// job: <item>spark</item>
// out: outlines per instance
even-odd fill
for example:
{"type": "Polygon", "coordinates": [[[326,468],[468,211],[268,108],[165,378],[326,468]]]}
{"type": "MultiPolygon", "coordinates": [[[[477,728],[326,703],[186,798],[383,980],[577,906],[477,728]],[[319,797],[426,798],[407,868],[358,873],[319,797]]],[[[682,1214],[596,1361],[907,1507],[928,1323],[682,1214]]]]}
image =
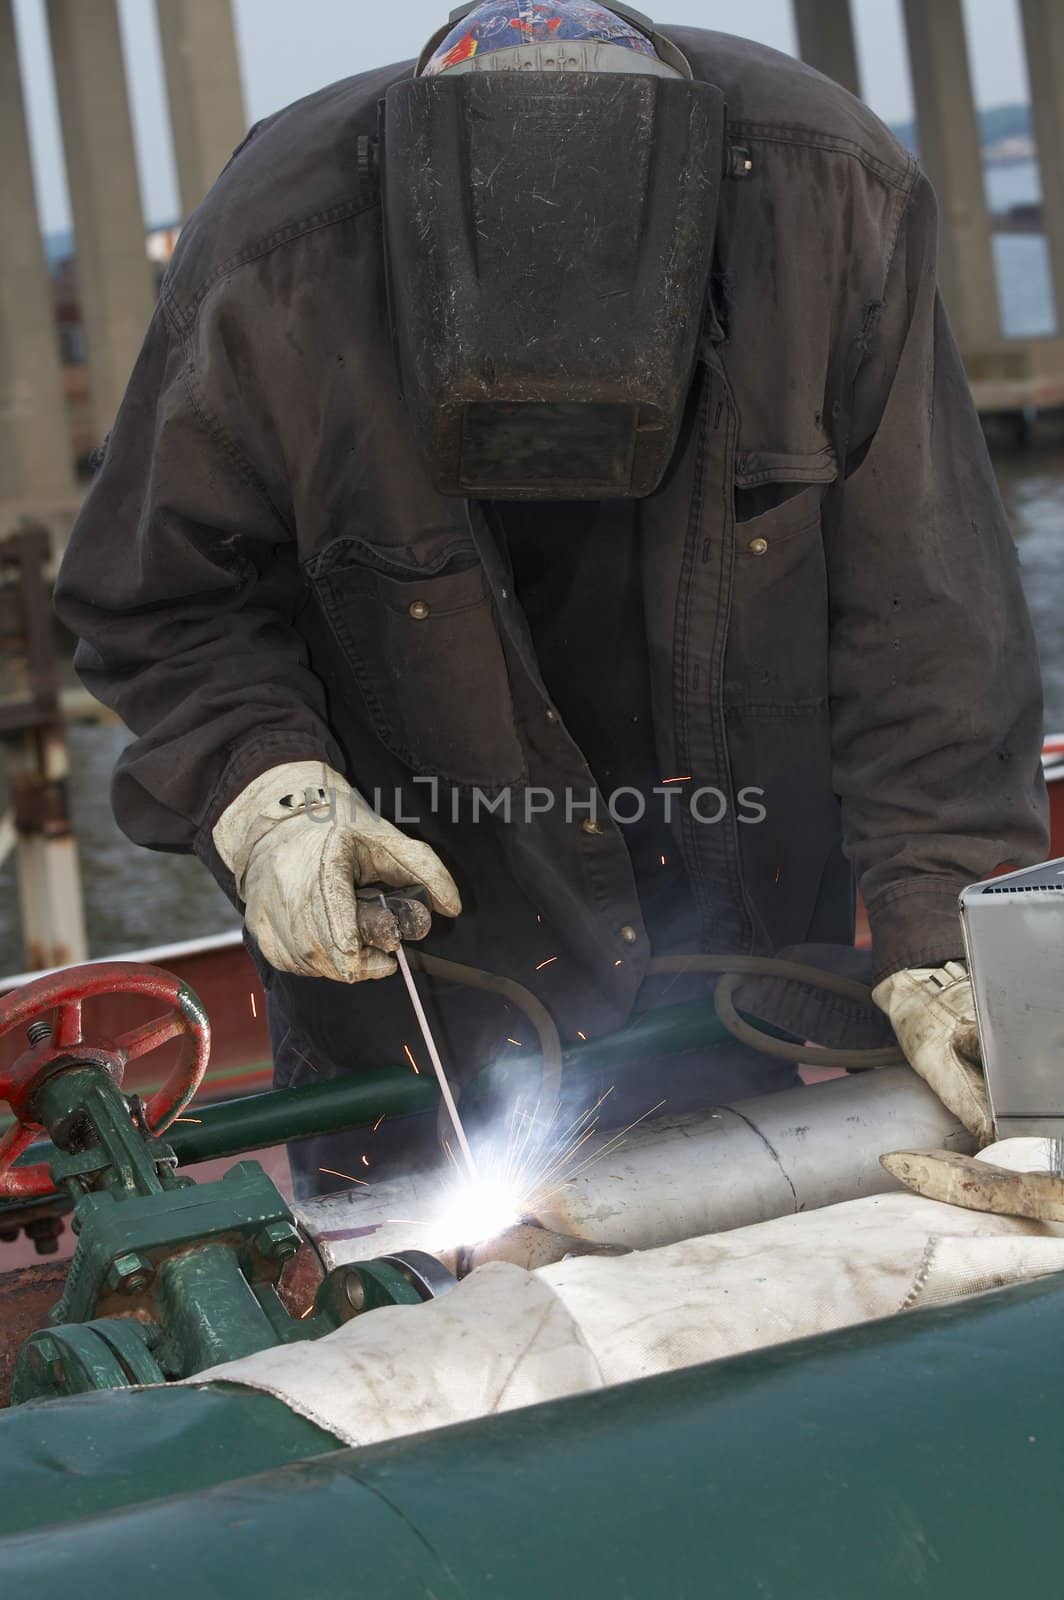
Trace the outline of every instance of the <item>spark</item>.
{"type": "Polygon", "coordinates": [[[664,868],[667,864],[667,858],[663,853],[660,858],[660,863],[664,868]]]}
{"type": "Polygon", "coordinates": [[[203,1119],[196,1117],[184,1116],[180,1116],[174,1119],[175,1122],[201,1124],[203,1119]]]}
{"type": "Polygon", "coordinates": [[[369,1186],[366,1181],[340,1171],[335,1169],[323,1168],[318,1168],[320,1173],[336,1176],[356,1185],[369,1186]]]}
{"type": "Polygon", "coordinates": [[[619,968],[623,965],[623,961],[620,959],[615,960],[615,968],[619,968]]]}
{"type": "Polygon", "coordinates": [[[519,1048],[523,1047],[522,1042],[508,1036],[506,1042],[519,1048]]]}
{"type": "Polygon", "coordinates": [[[300,1320],[304,1320],[310,1316],[314,1309],[313,1303],[300,1315],[300,1320]]]}
{"type": "Polygon", "coordinates": [[[445,1185],[433,1215],[422,1219],[397,1219],[426,1230],[426,1247],[433,1250],[474,1246],[541,1212],[552,1196],[606,1156],[615,1155],[631,1131],[666,1103],[663,1099],[620,1131],[596,1140],[601,1109],[613,1091],[612,1085],[597,1101],[559,1129],[556,1111],[545,1119],[538,1101],[528,1110],[518,1100],[493,1137],[481,1135],[476,1154],[477,1175],[471,1177],[459,1165],[448,1141],[443,1148],[454,1170],[445,1185]]]}
{"type": "Polygon", "coordinates": [[[535,969],[537,972],[542,970],[554,963],[559,959],[558,956],[552,956],[538,965],[535,969]]]}
{"type": "Polygon", "coordinates": [[[587,1037],[585,1033],[577,1029],[577,1034],[580,1039],[586,1042],[587,1037]]]}
{"type": "Polygon", "coordinates": [[[361,1157],[362,1164],[367,1168],[371,1165],[368,1157],[364,1153],[361,1157]]]}
{"type": "Polygon", "coordinates": [[[690,782],[692,779],[690,774],[685,776],[681,776],[663,779],[661,784],[667,785],[690,782]]]}
{"type": "Polygon", "coordinates": [[[251,1013],[253,1018],[257,1018],[257,1012],[255,996],[252,990],[249,994],[251,1013]]]}
{"type": "Polygon", "coordinates": [[[376,1133],[382,1124],[386,1119],[386,1115],[382,1115],[378,1120],[373,1127],[372,1132],[376,1133]]]}
{"type": "Polygon", "coordinates": [[[420,1070],[408,1045],[404,1043],[403,1048],[410,1065],[416,1075],[420,1075],[420,1070]]]}

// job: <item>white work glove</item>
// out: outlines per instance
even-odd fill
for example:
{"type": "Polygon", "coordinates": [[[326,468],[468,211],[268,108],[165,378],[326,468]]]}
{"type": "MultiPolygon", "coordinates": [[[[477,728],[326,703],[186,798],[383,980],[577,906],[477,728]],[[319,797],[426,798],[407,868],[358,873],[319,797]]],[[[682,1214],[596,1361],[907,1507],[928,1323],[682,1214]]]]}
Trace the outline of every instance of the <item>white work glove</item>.
{"type": "Polygon", "coordinates": [[[882,981],[873,991],[873,999],[890,1020],[908,1062],[942,1102],[983,1145],[995,1137],[985,1080],[981,1068],[981,1055],[970,979],[964,963],[954,960],[943,967],[903,970],[882,981]]]}
{"type": "Polygon", "coordinates": [[[390,976],[397,968],[393,952],[401,937],[423,937],[430,924],[424,907],[410,905],[398,919],[378,904],[357,901],[357,886],[381,884],[397,890],[423,886],[435,913],[456,918],[462,907],[454,880],[433,850],[382,819],[342,776],[321,762],[296,762],[279,766],[258,777],[224,810],[212,833],[217,853],[233,873],[245,910],[245,922],[266,961],[278,971],[351,983],[390,976]]]}

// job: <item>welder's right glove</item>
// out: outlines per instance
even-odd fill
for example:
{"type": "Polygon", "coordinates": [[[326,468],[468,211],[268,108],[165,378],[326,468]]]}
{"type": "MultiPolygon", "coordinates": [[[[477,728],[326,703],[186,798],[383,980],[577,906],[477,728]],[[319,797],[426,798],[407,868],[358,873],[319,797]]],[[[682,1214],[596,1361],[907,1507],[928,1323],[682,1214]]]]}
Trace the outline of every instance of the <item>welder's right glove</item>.
{"type": "Polygon", "coordinates": [[[381,884],[397,890],[419,886],[427,892],[433,912],[454,918],[462,911],[458,890],[449,872],[429,845],[415,841],[378,815],[341,775],[320,762],[295,762],[276,767],[254,780],[223,812],[212,833],[218,854],[232,872],[245,907],[245,922],[266,961],[277,970],[349,983],[389,976],[397,969],[393,952],[400,937],[422,937],[428,930],[428,914],[420,926],[383,914],[379,902],[358,902],[357,886],[381,884]]]}
{"type": "Polygon", "coordinates": [[[873,991],[874,1002],[887,1014],[907,1060],[947,1108],[985,1145],[995,1137],[981,1058],[971,983],[965,964],[953,960],[943,967],[904,970],[887,977],[873,991]]]}

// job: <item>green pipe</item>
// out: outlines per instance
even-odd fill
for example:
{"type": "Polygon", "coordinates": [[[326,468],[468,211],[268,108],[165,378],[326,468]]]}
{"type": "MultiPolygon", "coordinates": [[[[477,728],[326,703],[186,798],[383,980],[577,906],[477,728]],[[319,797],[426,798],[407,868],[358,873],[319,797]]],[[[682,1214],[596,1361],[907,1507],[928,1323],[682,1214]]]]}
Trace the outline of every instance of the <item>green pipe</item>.
{"type": "MultiPolygon", "coordinates": [[[[174,1123],[165,1136],[182,1166],[227,1157],[349,1127],[370,1125],[381,1116],[400,1117],[434,1109],[439,1093],[433,1078],[415,1075],[408,1070],[393,1069],[369,1074],[359,1074],[295,1089],[275,1090],[234,1100],[195,1106],[195,1114],[174,1123]]],[[[51,1160],[54,1153],[51,1143],[43,1142],[32,1145],[15,1165],[51,1160]]],[[[11,1210],[26,1202],[10,1202],[11,1210]]],[[[0,1205],[0,1222],[6,1206],[0,1205]]]]}
{"type": "Polygon", "coordinates": [[[55,1600],[103,1583],[119,1599],[142,1595],[145,1572],[180,1574],[181,1585],[202,1600],[245,1594],[348,1600],[354,1589],[382,1600],[541,1600],[545,1594],[584,1600],[851,1600],[963,1600],[1015,1592],[1056,1595],[1060,1589],[1061,1547],[1059,1516],[1064,1408],[1060,1353],[1064,1331],[1064,1283],[1059,1276],[975,1299],[378,1446],[333,1454],[231,1484],[0,1544],[0,1567],[10,1591],[55,1600]]]}
{"type": "MultiPolygon", "coordinates": [[[[439,1091],[431,1075],[415,1075],[406,1067],[356,1074],[295,1089],[277,1090],[215,1104],[196,1105],[193,1115],[174,1124],[166,1135],[180,1166],[237,1155],[295,1140],[373,1124],[381,1117],[403,1117],[435,1109],[439,1091]]],[[[619,1033],[570,1046],[563,1055],[564,1072],[590,1078],[601,1072],[607,1084],[617,1082],[625,1067],[636,1067],[646,1057],[700,1052],[730,1038],[707,1001],[643,1012],[619,1033]]],[[[539,1055],[513,1050],[483,1071],[464,1092],[468,1103],[508,1089],[519,1080],[533,1080],[541,1067],[539,1055]]],[[[52,1146],[44,1141],[27,1149],[16,1164],[51,1160],[52,1146]]],[[[0,1203],[0,1222],[8,1207],[0,1203]]]]}
{"type": "MultiPolygon", "coordinates": [[[[340,1448],[338,1441],[273,1398],[257,1391],[214,1385],[115,1390],[25,1405],[0,1413],[0,1538],[83,1519],[179,1493],[188,1494],[340,1448]]],[[[108,1585],[88,1582],[87,1592],[105,1592],[108,1585]]]]}
{"type": "Polygon", "coordinates": [[[270,1147],[298,1139],[374,1123],[382,1116],[403,1117],[434,1109],[439,1097],[435,1079],[427,1075],[417,1076],[407,1068],[359,1074],[293,1089],[281,1089],[216,1104],[193,1107],[196,1120],[176,1122],[166,1135],[182,1166],[270,1147]]]}

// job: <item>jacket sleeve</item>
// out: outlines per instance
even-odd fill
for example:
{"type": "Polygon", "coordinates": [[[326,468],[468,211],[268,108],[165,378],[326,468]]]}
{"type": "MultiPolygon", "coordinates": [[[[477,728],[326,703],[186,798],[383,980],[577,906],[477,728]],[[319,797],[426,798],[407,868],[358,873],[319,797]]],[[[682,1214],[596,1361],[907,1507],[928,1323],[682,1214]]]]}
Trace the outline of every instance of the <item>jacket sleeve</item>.
{"type": "Polygon", "coordinates": [[[214,853],[210,833],[221,810],[259,773],[288,760],[321,759],[342,770],[343,758],[325,723],[325,697],[293,622],[302,588],[295,547],[285,520],[231,434],[206,409],[198,393],[191,350],[182,346],[161,303],[151,324],[100,466],[71,535],[56,586],[56,613],[79,640],[74,663],[88,690],[116,712],[137,737],[122,755],[113,779],[113,807],[120,826],[134,842],[154,849],[200,853],[225,884],[227,875],[214,853]]]}
{"type": "Polygon", "coordinates": [[[831,692],[835,788],[841,803],[845,844],[869,912],[878,975],[963,956],[957,901],[959,890],[1005,864],[1028,865],[1044,858],[1047,846],[1045,790],[1041,772],[1042,694],[1036,647],[1021,585],[1019,562],[960,357],[936,288],[937,212],[932,189],[920,176],[903,212],[875,333],[863,341],[864,359],[853,384],[848,460],[825,521],[831,612],[831,692]]]}

